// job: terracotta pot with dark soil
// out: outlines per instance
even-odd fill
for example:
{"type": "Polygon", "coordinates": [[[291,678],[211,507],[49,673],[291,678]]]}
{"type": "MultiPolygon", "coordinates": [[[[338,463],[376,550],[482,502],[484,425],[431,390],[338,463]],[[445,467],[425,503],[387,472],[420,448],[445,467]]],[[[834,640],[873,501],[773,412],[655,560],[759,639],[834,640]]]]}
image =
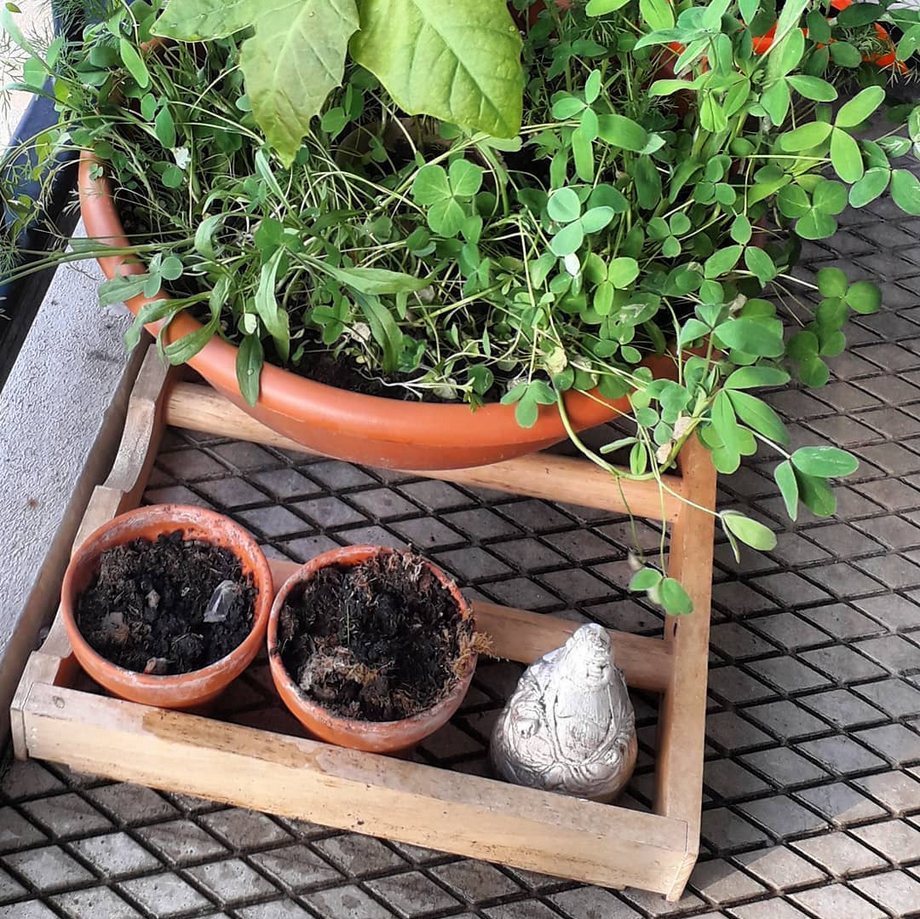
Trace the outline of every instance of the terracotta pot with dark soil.
{"type": "MultiPolygon", "coordinates": [[[[378,467],[414,470],[463,468],[490,464],[541,450],[566,439],[567,433],[557,405],[541,405],[537,422],[530,428],[522,428],[515,419],[515,406],[491,402],[472,413],[469,405],[413,402],[355,392],[320,383],[268,363],[262,368],[259,400],[251,407],[241,395],[236,374],[238,348],[216,335],[187,363],[226,398],[267,426],[313,450],[342,459],[378,467]]],[[[117,249],[130,244],[116,209],[109,181],[92,173],[96,159],[86,150],[81,156],[78,182],[82,215],[88,235],[117,249]]],[[[564,400],[572,429],[580,432],[632,411],[628,398],[608,399],[597,393],[567,392],[564,400]]],[[[165,330],[163,321],[150,322],[146,327],[153,336],[163,332],[163,343],[173,342],[203,327],[185,310],[174,317],[165,330]]],[[[113,254],[97,259],[107,278],[144,273],[145,267],[130,254],[113,254]]],[[[652,356],[643,362],[656,377],[676,378],[676,364],[670,356],[652,356]]],[[[149,302],[165,298],[162,292],[155,297],[135,296],[125,303],[135,316],[149,302]]]]}
{"type": "Polygon", "coordinates": [[[447,722],[459,706],[468,689],[485,636],[476,634],[470,608],[455,585],[441,570],[417,555],[384,547],[353,546],[321,554],[302,567],[282,587],[275,600],[268,627],[270,665],[275,685],[285,704],[311,734],[330,743],[375,753],[395,753],[408,750],[447,722]]]}
{"type": "Polygon", "coordinates": [[[248,665],[259,650],[266,631],[273,595],[271,571],[257,543],[245,530],[220,514],[194,507],[161,505],[140,508],[115,518],[91,535],[73,556],[63,579],[61,608],[65,626],[76,658],[90,677],[117,696],[134,702],[174,709],[194,708],[214,700],[248,665]]]}

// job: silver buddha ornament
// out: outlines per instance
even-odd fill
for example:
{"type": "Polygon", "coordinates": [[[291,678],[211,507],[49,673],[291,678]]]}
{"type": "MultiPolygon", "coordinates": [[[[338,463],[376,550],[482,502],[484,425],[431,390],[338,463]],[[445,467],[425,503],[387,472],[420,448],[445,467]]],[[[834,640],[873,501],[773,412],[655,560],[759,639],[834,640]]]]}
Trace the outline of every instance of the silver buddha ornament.
{"type": "Polygon", "coordinates": [[[605,628],[593,623],[579,627],[563,646],[542,656],[526,670],[493,729],[490,754],[497,775],[515,784],[602,801],[609,801],[628,783],[636,763],[637,747],[634,712],[622,673],[615,665],[609,634],[605,628]]]}

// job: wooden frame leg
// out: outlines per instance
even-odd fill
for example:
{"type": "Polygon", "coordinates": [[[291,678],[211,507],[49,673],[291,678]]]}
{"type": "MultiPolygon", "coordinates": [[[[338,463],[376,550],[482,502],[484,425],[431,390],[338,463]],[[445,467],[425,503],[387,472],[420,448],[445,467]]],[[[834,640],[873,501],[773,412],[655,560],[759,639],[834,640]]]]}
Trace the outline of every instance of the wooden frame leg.
{"type": "Polygon", "coordinates": [[[673,901],[680,898],[698,857],[701,817],[713,553],[715,517],[703,508],[715,508],[716,474],[707,450],[694,438],[684,446],[680,459],[686,500],[701,507],[684,504],[673,527],[670,543],[669,575],[681,581],[694,603],[694,613],[680,617],[666,617],[664,638],[671,648],[672,666],[670,681],[659,706],[655,813],[684,820],[688,828],[688,846],[685,860],[666,898],[673,901]]]}

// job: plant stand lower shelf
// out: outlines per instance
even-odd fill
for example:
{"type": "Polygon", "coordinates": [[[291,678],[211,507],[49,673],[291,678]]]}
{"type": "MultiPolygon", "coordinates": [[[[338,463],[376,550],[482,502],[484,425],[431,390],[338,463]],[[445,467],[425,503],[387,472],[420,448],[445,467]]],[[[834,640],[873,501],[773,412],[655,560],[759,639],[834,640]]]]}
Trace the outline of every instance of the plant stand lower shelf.
{"type": "MultiPolygon", "coordinates": [[[[672,494],[662,501],[656,483],[617,482],[587,460],[537,454],[484,467],[419,475],[544,499],[632,513],[671,522],[670,570],[686,587],[696,606],[692,616],[667,619],[661,639],[612,632],[617,659],[631,687],[660,693],[654,813],[593,803],[407,761],[351,751],[267,728],[272,718],[251,727],[219,720],[219,711],[207,716],[161,710],[110,698],[88,683],[75,662],[59,616],[40,650],[30,656],[11,708],[13,741],[17,758],[35,757],[65,764],[80,771],[155,787],[609,887],[637,887],[679,899],[695,862],[699,846],[714,518],[701,509],[715,504],[715,475],[706,451],[694,441],[683,450],[680,475],[667,478],[672,494]]],[[[107,481],[94,491],[77,537],[77,544],[106,520],[139,504],[166,424],[289,449],[304,449],[257,423],[206,386],[177,382],[150,349],[133,392],[120,449],[107,481]]],[[[577,625],[558,618],[477,602],[477,625],[492,636],[495,656],[527,664],[564,641],[577,625]]],[[[292,563],[272,562],[277,586],[296,566],[292,563]]]]}

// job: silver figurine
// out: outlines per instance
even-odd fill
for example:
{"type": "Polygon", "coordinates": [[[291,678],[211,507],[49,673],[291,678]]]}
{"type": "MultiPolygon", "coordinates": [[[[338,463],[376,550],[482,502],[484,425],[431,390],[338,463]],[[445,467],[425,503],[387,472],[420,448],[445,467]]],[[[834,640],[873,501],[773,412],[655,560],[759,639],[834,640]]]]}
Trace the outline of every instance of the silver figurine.
{"type": "Polygon", "coordinates": [[[494,727],[491,742],[491,760],[496,773],[504,779],[525,786],[601,801],[612,800],[631,778],[637,755],[635,716],[622,672],[616,667],[609,635],[605,628],[593,623],[580,626],[563,646],[548,653],[527,668],[494,727]]]}

